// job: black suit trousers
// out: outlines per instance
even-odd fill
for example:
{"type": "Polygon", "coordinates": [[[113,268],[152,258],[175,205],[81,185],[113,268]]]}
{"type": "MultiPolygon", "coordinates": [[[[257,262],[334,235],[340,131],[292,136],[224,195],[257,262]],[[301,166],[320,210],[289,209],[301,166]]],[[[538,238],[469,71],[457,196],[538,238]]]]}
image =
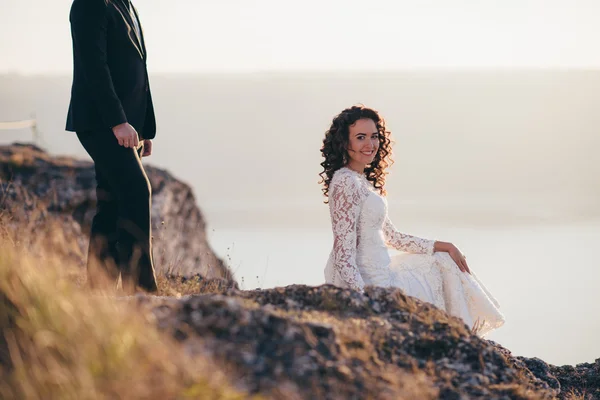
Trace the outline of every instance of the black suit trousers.
{"type": "Polygon", "coordinates": [[[94,162],[96,175],[97,210],[92,222],[87,265],[92,286],[97,275],[92,265],[99,265],[113,279],[118,279],[119,272],[124,285],[137,285],[149,291],[157,291],[157,286],[152,252],[151,213],[151,186],[141,162],[141,147],[137,149],[121,147],[110,128],[104,130],[77,132],[79,140],[94,162]]]}

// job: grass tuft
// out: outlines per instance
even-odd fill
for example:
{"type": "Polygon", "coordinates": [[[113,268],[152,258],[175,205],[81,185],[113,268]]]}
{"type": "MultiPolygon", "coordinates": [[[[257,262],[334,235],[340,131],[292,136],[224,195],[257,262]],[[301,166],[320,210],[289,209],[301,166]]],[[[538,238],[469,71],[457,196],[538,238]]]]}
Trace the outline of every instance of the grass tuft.
{"type": "Polygon", "coordinates": [[[100,292],[87,293],[64,274],[64,265],[47,257],[42,264],[38,259],[19,251],[5,241],[0,248],[0,398],[55,399],[171,399],[190,398],[215,399],[239,399],[247,397],[227,383],[224,375],[212,361],[198,355],[192,359],[168,336],[157,331],[150,319],[130,302],[116,300],[114,296],[100,292]]]}

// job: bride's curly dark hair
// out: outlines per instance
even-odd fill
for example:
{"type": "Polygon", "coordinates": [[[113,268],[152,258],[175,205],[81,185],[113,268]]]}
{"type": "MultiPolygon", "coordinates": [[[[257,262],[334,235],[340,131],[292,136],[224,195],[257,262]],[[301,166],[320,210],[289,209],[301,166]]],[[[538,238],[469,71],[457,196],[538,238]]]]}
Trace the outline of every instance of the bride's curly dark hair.
{"type": "Polygon", "coordinates": [[[349,141],[349,128],[360,119],[371,119],[376,125],[379,135],[379,149],[372,163],[366,167],[364,171],[367,178],[382,195],[386,195],[385,186],[386,169],[393,164],[391,144],[391,132],[387,131],[385,121],[377,111],[361,105],[357,105],[344,110],[334,117],[330,128],[326,131],[321,150],[322,155],[325,159],[321,164],[324,170],[320,173],[321,179],[319,183],[323,184],[323,194],[328,197],[330,183],[335,171],[345,166],[350,158],[347,149],[349,141]]]}

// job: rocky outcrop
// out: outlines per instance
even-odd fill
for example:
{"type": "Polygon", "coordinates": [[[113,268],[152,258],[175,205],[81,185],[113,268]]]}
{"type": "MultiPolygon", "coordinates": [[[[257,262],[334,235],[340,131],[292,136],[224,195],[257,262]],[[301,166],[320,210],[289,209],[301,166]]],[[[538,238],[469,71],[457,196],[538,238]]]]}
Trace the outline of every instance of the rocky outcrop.
{"type": "Polygon", "coordinates": [[[589,399],[598,398],[598,363],[577,375],[562,367],[551,366],[540,360],[515,357],[508,351],[495,343],[473,335],[462,322],[428,304],[404,295],[400,290],[368,287],[364,294],[328,285],[313,287],[298,285],[265,290],[245,291],[224,288],[221,293],[186,296],[180,299],[148,296],[139,296],[135,299],[144,308],[152,312],[159,327],[180,341],[190,354],[200,354],[212,356],[232,371],[232,380],[245,389],[269,398],[342,399],[542,399],[566,398],[589,399]],[[581,392],[585,386],[586,397],[569,397],[572,393],[581,392]]]}
{"type": "Polygon", "coordinates": [[[600,357],[593,363],[582,363],[575,366],[566,365],[564,366],[549,366],[550,372],[559,382],[563,393],[570,393],[568,392],[581,393],[586,399],[600,399],[600,357]]]}
{"type": "Polygon", "coordinates": [[[582,363],[575,366],[568,365],[558,366],[548,364],[538,358],[533,358],[517,357],[518,360],[522,361],[533,374],[540,379],[548,383],[550,386],[559,390],[559,394],[558,398],[568,400],[578,399],[585,400],[600,399],[600,358],[596,359],[594,363],[582,363]]]}
{"type": "MultiPolygon", "coordinates": [[[[2,227],[15,233],[14,237],[32,250],[40,246],[53,246],[53,254],[70,259],[84,266],[88,243],[88,234],[96,203],[94,167],[92,163],[68,157],[53,156],[32,145],[14,144],[10,146],[0,146],[0,209],[3,219],[2,227]]],[[[190,187],[163,170],[147,165],[146,170],[153,190],[152,215],[154,254],[158,273],[191,276],[198,274],[208,278],[231,278],[230,271],[212,250],[207,240],[204,220],[190,187]]]]}

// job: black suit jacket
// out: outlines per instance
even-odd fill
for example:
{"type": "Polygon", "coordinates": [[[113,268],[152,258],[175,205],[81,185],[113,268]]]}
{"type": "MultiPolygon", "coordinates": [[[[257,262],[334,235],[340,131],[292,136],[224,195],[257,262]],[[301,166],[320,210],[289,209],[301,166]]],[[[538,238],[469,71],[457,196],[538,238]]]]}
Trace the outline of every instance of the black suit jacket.
{"type": "Polygon", "coordinates": [[[138,132],[142,138],[151,139],[155,137],[156,131],[155,118],[146,65],[146,52],[143,34],[138,38],[133,20],[128,9],[128,0],[74,0],[70,12],[70,19],[73,48],[74,69],[70,103],[67,119],[66,130],[79,132],[93,130],[103,130],[128,121],[138,132]]]}

